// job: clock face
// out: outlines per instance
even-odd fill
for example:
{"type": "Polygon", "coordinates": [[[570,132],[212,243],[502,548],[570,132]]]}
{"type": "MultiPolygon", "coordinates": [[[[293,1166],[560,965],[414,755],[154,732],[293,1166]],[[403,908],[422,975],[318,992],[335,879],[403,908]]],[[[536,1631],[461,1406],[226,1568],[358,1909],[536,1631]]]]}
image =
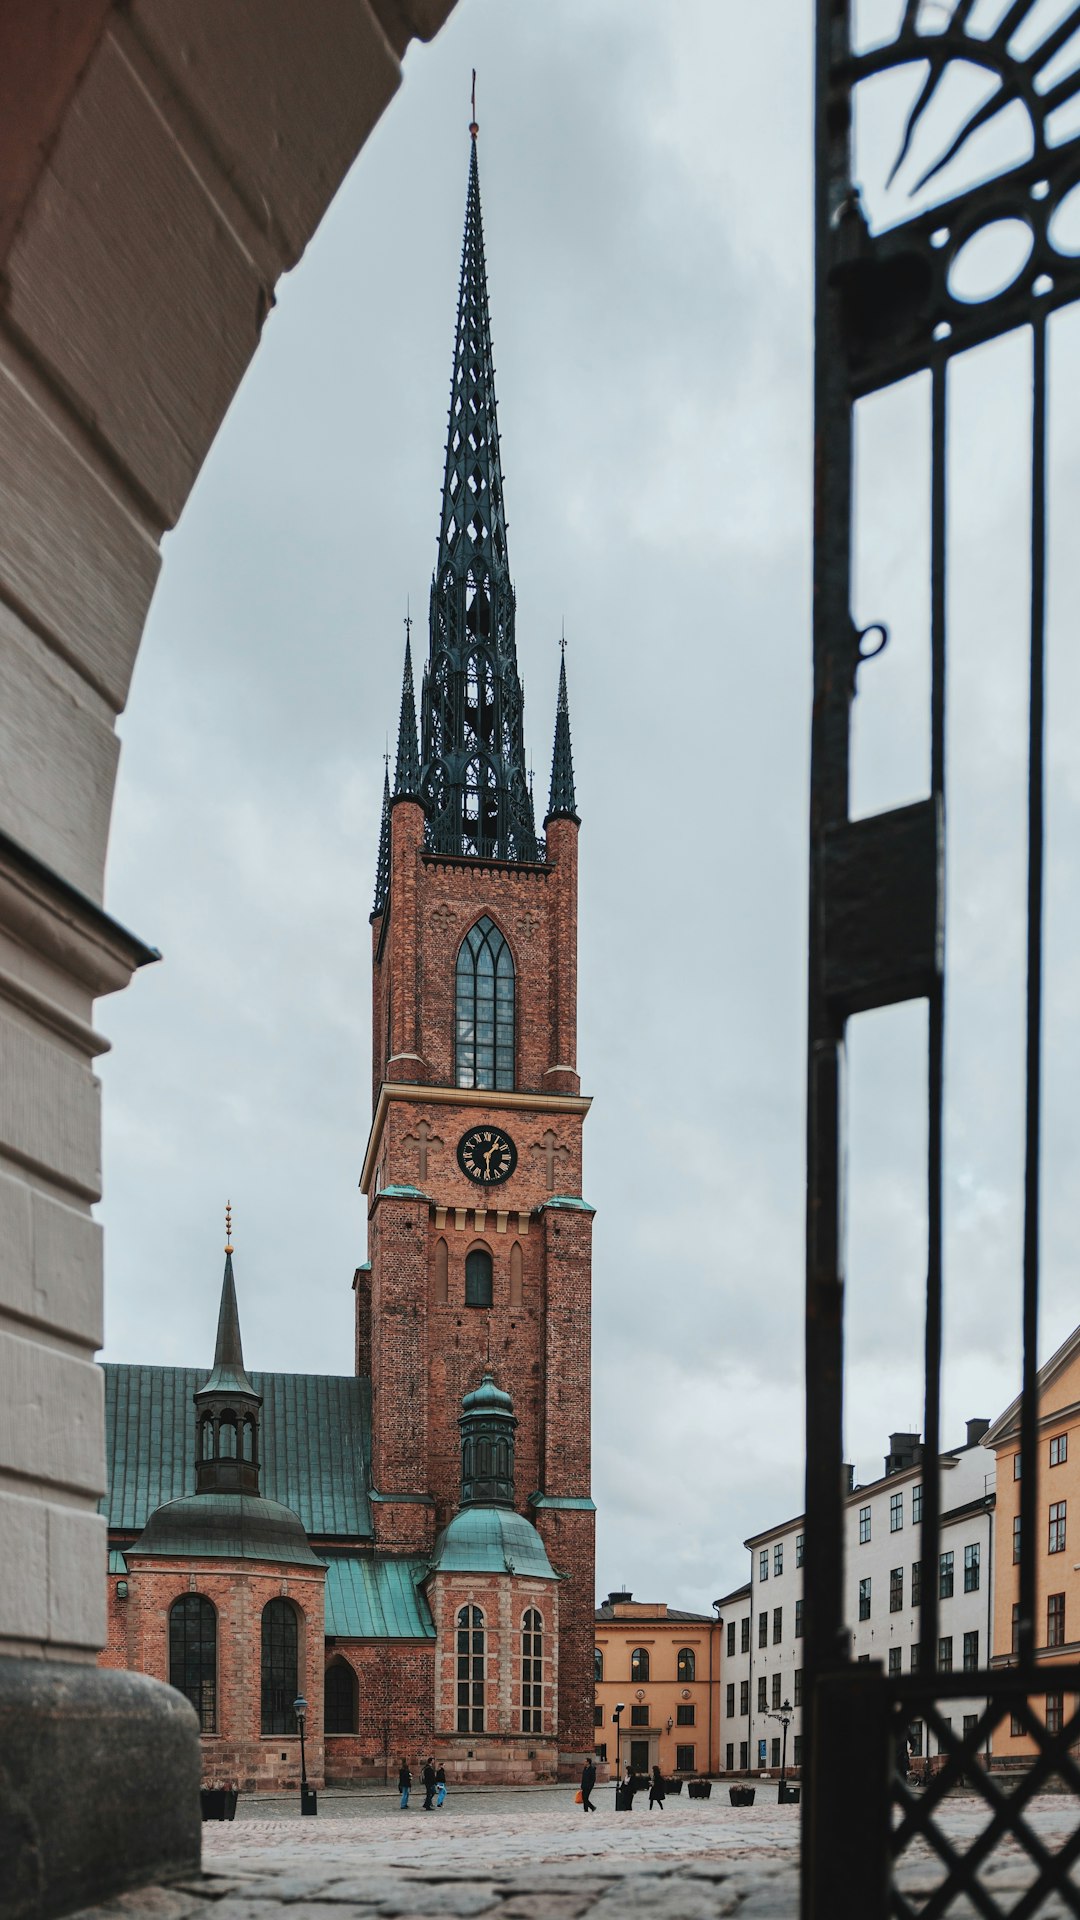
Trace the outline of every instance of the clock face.
{"type": "Polygon", "coordinates": [[[463,1135],[457,1147],[457,1159],[462,1171],[473,1181],[484,1186],[499,1184],[511,1176],[517,1164],[517,1150],[513,1141],[505,1131],[495,1126],[478,1126],[463,1135]]]}

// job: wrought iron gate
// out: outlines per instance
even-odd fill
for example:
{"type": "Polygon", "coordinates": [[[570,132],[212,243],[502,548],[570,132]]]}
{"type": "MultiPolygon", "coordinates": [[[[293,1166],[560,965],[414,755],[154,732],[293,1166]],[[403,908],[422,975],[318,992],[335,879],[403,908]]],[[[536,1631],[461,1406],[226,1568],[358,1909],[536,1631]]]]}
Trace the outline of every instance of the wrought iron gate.
{"type": "Polygon", "coordinates": [[[1080,1667],[1036,1667],[1037,1370],[1044,801],[1044,680],[1047,547],[1047,324],[1050,313],[1080,297],[1080,257],[1061,245],[1055,215],[1080,187],[1080,136],[1053,143],[1052,115],[1080,98],[1080,41],[1070,62],[1070,40],[1080,32],[1080,4],[1048,9],[1044,0],[896,0],[891,26],[876,45],[857,41],[854,0],[817,0],[814,658],[811,809],[806,1326],[807,1430],[804,1695],[808,1711],[803,1838],[803,1920],[863,1920],[950,1912],[1036,1914],[1052,1896],[1054,1912],[1080,1912],[1080,1894],[1067,1875],[1080,1854],[1080,1838],[1050,1854],[1024,1816],[1030,1795],[1054,1776],[1079,1795],[1080,1667]],[[1032,371],[1025,1118],[1019,1604],[1013,1664],[972,1673],[937,1674],[938,1582],[923,1581],[918,1672],[899,1676],[850,1662],[844,1618],[842,1123],[841,1072],[846,1023],[853,1014],[917,998],[928,1002],[928,1111],[924,1459],[922,1565],[936,1570],[940,1543],[939,1478],[943,1286],[942,1161],[945,970],[944,894],[947,494],[950,369],[957,356],[1018,328],[1030,336],[1032,371]],[[929,375],[930,794],[914,804],[857,820],[850,813],[851,720],[858,673],[887,640],[887,624],[857,632],[852,614],[853,428],[857,403],[914,373],[929,375]],[[953,125],[921,174],[919,211],[876,232],[852,175],[852,103],[861,84],[908,65],[914,82],[895,167],[908,163],[957,61],[982,70],[994,87],[953,125]],[[931,205],[927,188],[977,136],[1017,102],[1028,115],[1030,157],[931,205]],[[1000,220],[1020,221],[1030,237],[1029,257],[1005,289],[981,300],[964,299],[957,264],[971,238],[1000,220]],[[1039,1753],[1030,1772],[1012,1793],[974,1757],[1007,1715],[1028,1729],[1039,1753]],[[894,1737],[916,1713],[935,1729],[945,1764],[918,1796],[893,1772],[894,1737]],[[1018,1906],[1002,1909],[980,1875],[1001,1836],[1011,1835],[1032,1859],[1033,1884],[1018,1906]],[[943,1796],[965,1773],[989,1805],[986,1828],[965,1852],[935,1825],[943,1796]],[[935,1891],[905,1894],[896,1867],[917,1840],[927,1841],[942,1867],[935,1891]],[[975,1727],[954,1735],[939,1704],[960,1697],[983,1703],[975,1727]],[[1072,1706],[1052,1733],[1039,1706],[1051,1688],[1072,1706]]]}

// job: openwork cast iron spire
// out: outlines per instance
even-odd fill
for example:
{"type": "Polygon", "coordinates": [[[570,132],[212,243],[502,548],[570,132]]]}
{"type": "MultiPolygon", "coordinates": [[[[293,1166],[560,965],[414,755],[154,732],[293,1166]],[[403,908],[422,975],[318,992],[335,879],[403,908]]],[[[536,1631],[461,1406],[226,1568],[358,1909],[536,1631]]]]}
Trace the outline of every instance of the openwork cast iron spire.
{"type": "Polygon", "coordinates": [[[564,650],[561,661],[558,693],[550,792],[547,819],[564,818],[579,822],[576,805],[564,650]]]}
{"type": "Polygon", "coordinates": [[[389,895],[390,879],[390,806],[391,800],[387,765],[384,775],[384,787],[374,903],[371,917],[372,921],[384,912],[389,895]]]}
{"type": "Polygon", "coordinates": [[[522,741],[523,699],[514,638],[515,599],[509,573],[477,161],[476,132],[473,127],[438,556],[430,595],[430,646],[422,697],[422,795],[428,816],[428,845],[434,851],[516,861],[540,859],[522,741]]]}
{"type": "Polygon", "coordinates": [[[394,797],[420,798],[421,793],[421,773],[418,749],[416,714],[410,635],[408,629],[411,623],[407,622],[407,632],[399,724],[394,797]]]}

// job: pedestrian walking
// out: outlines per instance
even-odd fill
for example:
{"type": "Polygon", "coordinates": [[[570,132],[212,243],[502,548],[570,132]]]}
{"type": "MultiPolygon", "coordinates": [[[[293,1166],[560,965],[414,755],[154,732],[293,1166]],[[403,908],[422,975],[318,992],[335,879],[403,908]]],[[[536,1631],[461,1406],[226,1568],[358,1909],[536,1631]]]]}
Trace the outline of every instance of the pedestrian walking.
{"type": "Polygon", "coordinates": [[[649,1794],[649,1805],[650,1811],[656,1804],[663,1811],[665,1796],[665,1789],[663,1779],[659,1765],[653,1765],[649,1794]]]}
{"type": "Polygon", "coordinates": [[[425,1790],[425,1799],[423,1805],[423,1810],[428,1811],[433,1810],[434,1796],[437,1782],[433,1756],[429,1756],[423,1768],[422,1777],[425,1790]]]}
{"type": "Polygon", "coordinates": [[[633,1774],[631,1765],[627,1763],[621,1787],[621,1799],[620,1804],[622,1809],[632,1811],[634,1797],[638,1789],[638,1777],[633,1774]]]}
{"type": "Polygon", "coordinates": [[[446,1775],[444,1766],[440,1764],[436,1770],[436,1808],[441,1809],[446,1799],[447,1789],[446,1775]]]}
{"type": "Polygon", "coordinates": [[[399,1769],[398,1788],[400,1795],[400,1810],[408,1810],[409,1796],[412,1783],[412,1777],[407,1761],[403,1758],[399,1769]]]}
{"type": "Polygon", "coordinates": [[[596,1782],[596,1770],[593,1758],[590,1754],[582,1771],[581,1784],[581,1796],[583,1811],[587,1813],[596,1810],[590,1797],[596,1782]]]}

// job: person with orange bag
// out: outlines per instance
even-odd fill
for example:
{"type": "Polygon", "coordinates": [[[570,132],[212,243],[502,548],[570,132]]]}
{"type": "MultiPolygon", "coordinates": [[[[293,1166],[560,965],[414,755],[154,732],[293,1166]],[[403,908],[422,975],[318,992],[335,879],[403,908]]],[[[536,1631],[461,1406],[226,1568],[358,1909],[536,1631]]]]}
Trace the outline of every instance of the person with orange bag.
{"type": "Polygon", "coordinates": [[[590,1755],[583,1769],[581,1780],[581,1787],[579,1796],[584,1812],[596,1811],[590,1796],[596,1780],[596,1770],[593,1757],[590,1755]]]}

